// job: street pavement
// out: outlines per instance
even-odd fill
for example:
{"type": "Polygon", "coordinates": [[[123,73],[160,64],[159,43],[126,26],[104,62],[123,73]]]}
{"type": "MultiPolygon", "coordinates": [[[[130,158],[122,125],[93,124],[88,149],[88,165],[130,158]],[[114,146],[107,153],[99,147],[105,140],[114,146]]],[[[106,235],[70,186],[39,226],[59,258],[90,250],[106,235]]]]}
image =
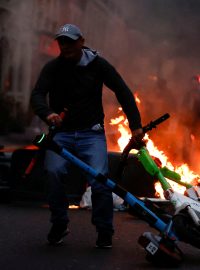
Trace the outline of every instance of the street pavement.
{"type": "MultiPolygon", "coordinates": [[[[48,207],[42,202],[32,201],[12,201],[14,202],[0,204],[0,269],[5,270],[77,270],[81,269],[94,270],[120,270],[157,269],[145,259],[145,252],[137,242],[139,236],[145,231],[149,231],[156,232],[144,222],[126,212],[114,212],[115,234],[113,238],[113,248],[109,250],[102,250],[94,248],[96,237],[96,232],[90,222],[91,214],[91,210],[75,209],[69,210],[70,221],[70,233],[65,239],[64,243],[59,247],[49,246],[46,241],[46,236],[50,228],[48,207]]],[[[184,262],[177,268],[180,269],[200,269],[200,251],[192,246],[181,243],[179,246],[184,253],[184,262]]],[[[169,269],[177,269],[176,267],[169,269]]]]}

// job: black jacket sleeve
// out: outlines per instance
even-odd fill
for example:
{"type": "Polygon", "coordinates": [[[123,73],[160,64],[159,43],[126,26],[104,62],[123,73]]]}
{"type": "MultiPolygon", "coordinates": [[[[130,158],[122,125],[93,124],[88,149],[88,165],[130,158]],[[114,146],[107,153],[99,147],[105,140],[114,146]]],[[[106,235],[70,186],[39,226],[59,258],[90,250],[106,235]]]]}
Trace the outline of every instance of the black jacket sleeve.
{"type": "Polygon", "coordinates": [[[49,107],[47,100],[47,95],[49,92],[52,86],[52,80],[51,69],[49,64],[46,64],[43,68],[39,76],[35,86],[32,92],[30,102],[34,112],[43,120],[46,121],[46,117],[53,112],[49,107]]]}
{"type": "Polygon", "coordinates": [[[100,59],[103,75],[104,84],[115,93],[117,99],[121,105],[123,110],[127,117],[129,124],[130,129],[133,130],[137,129],[142,127],[141,120],[140,112],[139,111],[134,97],[131,91],[115,68],[107,61],[103,58],[101,56],[100,59]]]}

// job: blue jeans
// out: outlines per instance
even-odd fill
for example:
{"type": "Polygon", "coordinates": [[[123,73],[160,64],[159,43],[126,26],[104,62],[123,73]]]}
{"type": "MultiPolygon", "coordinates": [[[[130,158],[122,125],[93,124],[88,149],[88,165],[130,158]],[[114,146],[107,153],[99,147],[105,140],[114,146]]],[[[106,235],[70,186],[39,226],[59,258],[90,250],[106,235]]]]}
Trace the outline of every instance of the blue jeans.
{"type": "MultiPolygon", "coordinates": [[[[106,140],[104,130],[97,130],[85,129],[85,130],[69,132],[60,132],[55,135],[53,139],[60,145],[65,148],[76,156],[99,172],[105,175],[108,173],[108,160],[106,140]]],[[[47,197],[51,214],[51,222],[55,223],[64,222],[68,223],[69,221],[68,213],[67,209],[69,205],[62,181],[63,177],[66,177],[70,164],[71,163],[52,151],[48,150],[46,151],[44,167],[47,173],[47,197]]],[[[92,191],[92,222],[96,227],[97,231],[104,230],[113,232],[113,199],[111,190],[95,180],[88,176],[87,179],[92,191]]]]}

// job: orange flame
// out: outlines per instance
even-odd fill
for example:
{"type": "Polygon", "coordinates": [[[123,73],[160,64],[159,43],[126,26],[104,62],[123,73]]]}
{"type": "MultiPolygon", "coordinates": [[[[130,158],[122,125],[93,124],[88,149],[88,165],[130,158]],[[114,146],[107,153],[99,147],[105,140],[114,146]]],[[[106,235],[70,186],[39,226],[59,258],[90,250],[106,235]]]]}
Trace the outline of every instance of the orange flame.
{"type": "Polygon", "coordinates": [[[141,102],[138,96],[138,95],[137,91],[134,95],[134,96],[136,103],[140,104],[141,102]]]}
{"type": "MultiPolygon", "coordinates": [[[[153,142],[148,136],[148,134],[146,134],[144,138],[147,141],[146,146],[151,156],[153,156],[157,158],[161,161],[162,167],[166,166],[167,168],[176,172],[181,175],[181,181],[188,183],[196,182],[197,184],[197,179],[200,179],[200,176],[191,171],[186,163],[179,166],[175,166],[169,161],[167,156],[155,146],[153,142]]],[[[118,131],[119,131],[121,136],[120,137],[117,142],[121,153],[129,141],[131,137],[131,135],[130,131],[128,127],[128,123],[127,119],[123,116],[119,116],[118,118],[112,119],[111,120],[110,124],[113,125],[117,125],[118,131]]],[[[170,180],[168,180],[173,189],[178,192],[183,194],[185,192],[186,188],[170,180]]],[[[162,188],[160,183],[156,181],[155,186],[156,193],[155,195],[164,199],[162,188]]],[[[133,150],[130,152],[137,152],[137,150],[133,150]]]]}
{"type": "Polygon", "coordinates": [[[69,209],[78,209],[81,208],[77,205],[69,205],[69,209]]]}

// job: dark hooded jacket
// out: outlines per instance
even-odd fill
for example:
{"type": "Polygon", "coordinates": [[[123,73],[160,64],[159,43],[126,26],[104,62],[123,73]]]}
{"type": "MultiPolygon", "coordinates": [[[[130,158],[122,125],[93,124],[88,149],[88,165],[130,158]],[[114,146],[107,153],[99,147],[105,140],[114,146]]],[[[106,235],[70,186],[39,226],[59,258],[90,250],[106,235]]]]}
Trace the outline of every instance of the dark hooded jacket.
{"type": "Polygon", "coordinates": [[[95,52],[88,48],[83,48],[83,54],[79,63],[71,63],[61,56],[61,55],[47,63],[43,68],[40,74],[31,96],[31,103],[34,111],[39,117],[45,121],[47,116],[53,112],[60,113],[66,108],[68,112],[66,119],[64,120],[63,127],[64,130],[77,130],[89,128],[98,123],[103,124],[104,118],[104,113],[102,103],[102,90],[104,84],[114,92],[128,119],[131,131],[141,127],[141,121],[139,112],[134,98],[131,92],[119,74],[111,64],[95,52]]]}

